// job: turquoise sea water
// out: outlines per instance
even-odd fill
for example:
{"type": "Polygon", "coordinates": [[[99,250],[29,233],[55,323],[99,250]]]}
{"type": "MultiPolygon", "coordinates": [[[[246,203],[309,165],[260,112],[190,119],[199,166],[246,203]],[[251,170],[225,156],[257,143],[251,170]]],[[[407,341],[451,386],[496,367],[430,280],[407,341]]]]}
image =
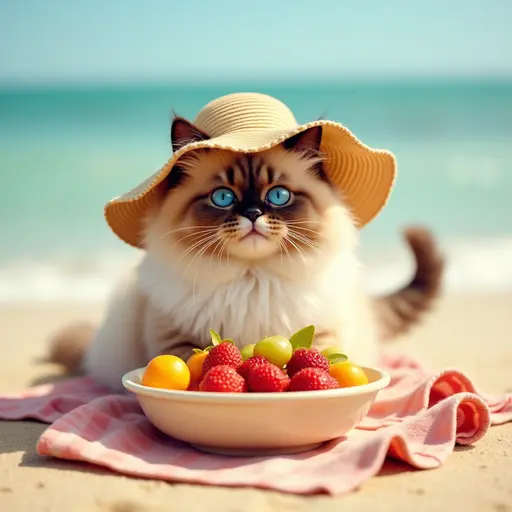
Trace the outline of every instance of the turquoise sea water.
{"type": "Polygon", "coordinates": [[[103,203],[130,188],[161,166],[170,157],[169,128],[172,110],[191,119],[204,104],[219,95],[244,89],[272,94],[291,106],[299,123],[322,117],[345,123],[365,144],[394,151],[400,168],[397,184],[387,208],[362,234],[362,255],[372,266],[376,280],[382,283],[399,275],[396,262],[408,262],[399,237],[399,229],[409,223],[424,223],[436,232],[456,264],[449,275],[455,287],[472,282],[481,287],[505,288],[512,285],[512,82],[488,84],[405,84],[228,85],[136,87],[70,90],[0,90],[0,232],[3,240],[0,249],[0,300],[75,298],[93,299],[104,295],[121,261],[132,256],[134,251],[120,243],[103,221],[103,203]]]}

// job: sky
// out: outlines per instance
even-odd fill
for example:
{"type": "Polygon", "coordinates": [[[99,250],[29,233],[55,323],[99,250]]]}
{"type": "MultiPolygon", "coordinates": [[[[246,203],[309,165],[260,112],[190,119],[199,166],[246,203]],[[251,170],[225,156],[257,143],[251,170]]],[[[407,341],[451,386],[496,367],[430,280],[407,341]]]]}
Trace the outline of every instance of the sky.
{"type": "Polygon", "coordinates": [[[0,85],[66,84],[71,83],[194,82],[254,79],[269,80],[318,79],[381,79],[411,77],[512,77],[512,31],[509,27],[512,16],[512,0],[251,0],[0,0],[0,85]]]}

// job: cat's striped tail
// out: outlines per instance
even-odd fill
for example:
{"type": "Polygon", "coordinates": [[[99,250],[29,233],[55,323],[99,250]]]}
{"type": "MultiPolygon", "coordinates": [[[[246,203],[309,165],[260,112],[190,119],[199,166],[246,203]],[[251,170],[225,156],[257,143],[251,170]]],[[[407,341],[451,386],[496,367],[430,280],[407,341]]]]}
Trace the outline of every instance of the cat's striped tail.
{"type": "Polygon", "coordinates": [[[420,227],[408,227],[404,232],[404,236],[414,256],[416,264],[415,274],[409,283],[401,289],[387,295],[376,297],[374,301],[377,315],[380,341],[388,341],[393,340],[405,333],[422,319],[425,313],[431,310],[441,291],[442,280],[445,262],[434,237],[428,230],[420,227]]]}
{"type": "Polygon", "coordinates": [[[97,328],[91,323],[85,322],[75,322],[66,325],[51,335],[49,339],[49,348],[47,358],[48,362],[55,363],[62,366],[70,373],[80,373],[86,350],[92,339],[97,328]]]}

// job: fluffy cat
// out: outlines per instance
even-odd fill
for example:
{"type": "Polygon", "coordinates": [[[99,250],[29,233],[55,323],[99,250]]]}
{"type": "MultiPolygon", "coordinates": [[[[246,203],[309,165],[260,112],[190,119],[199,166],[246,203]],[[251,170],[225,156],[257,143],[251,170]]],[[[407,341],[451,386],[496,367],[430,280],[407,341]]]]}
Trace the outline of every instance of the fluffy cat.
{"type": "MultiPolygon", "coordinates": [[[[53,341],[51,359],[73,369],[81,369],[101,383],[115,390],[121,389],[121,376],[127,371],[144,365],[158,354],[171,353],[186,359],[195,347],[204,348],[210,344],[209,329],[214,328],[241,346],[273,334],[290,334],[309,323],[317,327],[316,348],[335,344],[359,364],[375,365],[380,341],[405,331],[430,304],[438,292],[442,262],[428,233],[411,231],[408,238],[418,263],[417,274],[408,287],[388,297],[373,300],[364,292],[360,265],[356,256],[358,229],[343,201],[323,170],[320,148],[322,127],[314,127],[269,150],[256,154],[244,154],[212,149],[189,152],[180,160],[160,189],[159,207],[148,213],[143,234],[145,251],[140,264],[129,272],[112,297],[103,321],[96,331],[86,328],[89,335],[78,337],[76,329],[61,331],[53,341]]],[[[192,141],[205,139],[209,136],[183,118],[173,120],[171,136],[174,151],[192,141]]]]}

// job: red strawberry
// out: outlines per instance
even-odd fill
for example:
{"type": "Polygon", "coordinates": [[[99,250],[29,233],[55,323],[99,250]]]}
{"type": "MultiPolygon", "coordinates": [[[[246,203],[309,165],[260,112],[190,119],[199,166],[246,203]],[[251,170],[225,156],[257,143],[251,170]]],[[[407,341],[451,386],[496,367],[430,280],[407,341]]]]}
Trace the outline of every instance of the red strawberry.
{"type": "Polygon", "coordinates": [[[292,356],[286,366],[288,375],[292,378],[296,373],[305,368],[318,368],[328,373],[329,371],[329,362],[327,358],[315,349],[299,348],[293,352],[292,356]]]}
{"type": "Polygon", "coordinates": [[[242,365],[243,361],[240,351],[232,342],[224,341],[219,344],[212,347],[204,361],[203,366],[203,377],[213,367],[221,365],[226,365],[231,367],[237,369],[242,365]]]}
{"type": "Polygon", "coordinates": [[[247,386],[245,381],[237,372],[233,367],[226,365],[219,365],[212,368],[207,372],[199,386],[199,391],[206,392],[241,393],[247,391],[247,386]]]}
{"type": "Polygon", "coordinates": [[[285,392],[288,387],[290,380],[286,374],[278,367],[270,363],[258,365],[249,372],[248,381],[248,387],[251,392],[285,392]]]}
{"type": "Polygon", "coordinates": [[[195,381],[189,384],[188,391],[198,391],[199,389],[199,382],[195,381]]]}
{"type": "Polygon", "coordinates": [[[339,383],[327,372],[318,368],[305,368],[296,373],[292,379],[291,379],[288,391],[292,392],[295,391],[300,391],[323,390],[339,388],[339,383]]]}
{"type": "Polygon", "coordinates": [[[261,356],[252,356],[245,361],[237,370],[242,377],[247,380],[252,369],[263,364],[270,364],[268,360],[261,356]]]}

